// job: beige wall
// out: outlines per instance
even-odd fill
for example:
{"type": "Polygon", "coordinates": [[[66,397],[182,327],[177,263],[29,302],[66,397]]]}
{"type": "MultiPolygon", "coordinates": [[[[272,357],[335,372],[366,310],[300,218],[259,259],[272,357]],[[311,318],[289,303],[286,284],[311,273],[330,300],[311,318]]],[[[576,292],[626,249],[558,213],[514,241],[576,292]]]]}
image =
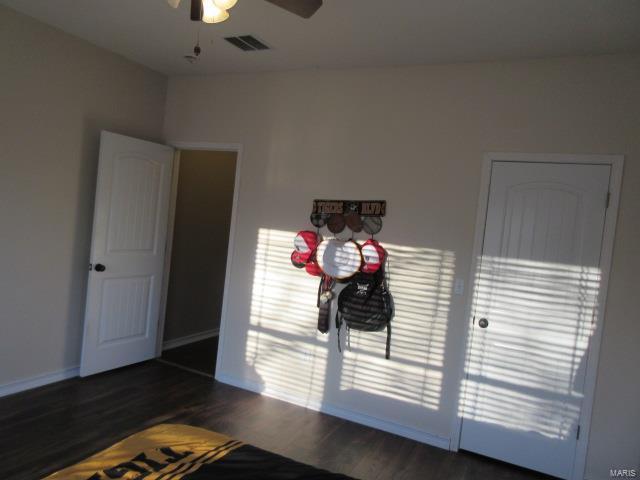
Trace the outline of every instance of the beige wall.
{"type": "Polygon", "coordinates": [[[230,223],[233,199],[236,159],[236,152],[193,151],[185,150],[180,152],[180,163],[170,275],[164,335],[166,341],[219,328],[225,276],[230,223]]]}
{"type": "Polygon", "coordinates": [[[166,81],[163,76],[8,9],[0,8],[0,197],[0,384],[79,365],[79,360],[100,130],[104,129],[152,140],[161,140],[166,81]]]}
{"type": "Polygon", "coordinates": [[[402,425],[415,437],[428,434],[447,442],[455,415],[454,402],[463,346],[465,297],[450,294],[453,277],[468,279],[482,156],[489,151],[625,154],[626,164],[588,459],[588,478],[605,478],[610,467],[638,466],[640,454],[640,383],[635,369],[640,365],[640,296],[640,228],[640,55],[573,58],[507,63],[220,76],[170,79],[165,132],[167,139],[185,141],[238,142],[245,146],[223,356],[218,372],[221,377],[314,405],[344,409],[402,425]],[[396,320],[391,363],[382,361],[382,339],[374,335],[356,339],[367,354],[337,354],[335,340],[316,333],[315,281],[288,265],[294,231],[306,227],[312,198],[382,198],[388,201],[388,214],[380,240],[392,248],[392,289],[397,301],[413,288],[418,300],[413,310],[404,301],[403,312],[396,320]]]}

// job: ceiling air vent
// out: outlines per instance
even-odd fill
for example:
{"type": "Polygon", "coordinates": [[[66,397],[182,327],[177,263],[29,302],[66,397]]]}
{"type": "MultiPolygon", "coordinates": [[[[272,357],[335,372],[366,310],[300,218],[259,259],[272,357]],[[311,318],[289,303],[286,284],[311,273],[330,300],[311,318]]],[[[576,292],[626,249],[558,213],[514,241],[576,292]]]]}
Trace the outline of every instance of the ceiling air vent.
{"type": "Polygon", "coordinates": [[[250,51],[267,50],[271,48],[265,44],[261,41],[251,35],[243,35],[239,36],[225,37],[225,40],[231,44],[244,51],[250,51]]]}

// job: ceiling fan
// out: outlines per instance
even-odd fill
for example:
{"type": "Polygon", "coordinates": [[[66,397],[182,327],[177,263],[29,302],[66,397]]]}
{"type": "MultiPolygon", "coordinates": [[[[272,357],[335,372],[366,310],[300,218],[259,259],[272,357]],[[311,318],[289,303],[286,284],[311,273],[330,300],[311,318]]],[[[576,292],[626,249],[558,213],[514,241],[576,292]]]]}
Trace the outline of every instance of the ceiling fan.
{"type": "MultiPolygon", "coordinates": [[[[191,11],[190,18],[194,21],[202,21],[206,23],[219,23],[225,21],[229,16],[228,10],[232,8],[237,2],[237,0],[191,0],[191,11]]],[[[307,19],[314,15],[318,9],[322,6],[324,0],[264,0],[270,3],[282,8],[296,15],[307,19]]],[[[166,0],[174,8],[178,7],[181,0],[166,0]]]]}

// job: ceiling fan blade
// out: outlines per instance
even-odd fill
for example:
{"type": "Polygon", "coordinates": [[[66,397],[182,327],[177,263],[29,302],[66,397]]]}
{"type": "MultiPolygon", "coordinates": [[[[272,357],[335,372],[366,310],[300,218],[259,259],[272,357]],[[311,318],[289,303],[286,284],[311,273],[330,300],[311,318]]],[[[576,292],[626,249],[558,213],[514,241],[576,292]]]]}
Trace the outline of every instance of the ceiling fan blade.
{"type": "Polygon", "coordinates": [[[202,19],[203,13],[203,9],[202,0],[191,0],[191,4],[190,17],[192,21],[201,21],[202,19]]]}
{"type": "Polygon", "coordinates": [[[318,9],[322,6],[324,0],[265,0],[268,2],[278,6],[290,12],[303,18],[309,18],[315,14],[318,9]]]}
{"type": "Polygon", "coordinates": [[[179,5],[181,0],[167,0],[167,3],[173,8],[178,8],[179,5]]]}

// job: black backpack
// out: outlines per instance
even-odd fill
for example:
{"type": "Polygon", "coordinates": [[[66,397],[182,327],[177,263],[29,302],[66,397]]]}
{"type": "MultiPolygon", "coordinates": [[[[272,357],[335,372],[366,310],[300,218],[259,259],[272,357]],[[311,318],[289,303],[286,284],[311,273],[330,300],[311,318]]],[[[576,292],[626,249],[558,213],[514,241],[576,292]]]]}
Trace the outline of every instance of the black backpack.
{"type": "Polygon", "coordinates": [[[339,295],[338,300],[338,307],[335,320],[338,333],[338,347],[341,352],[340,333],[342,323],[346,324],[348,334],[350,329],[373,332],[380,331],[387,329],[386,358],[390,357],[391,320],[393,316],[393,303],[392,298],[388,290],[383,269],[379,269],[375,274],[359,273],[353,277],[339,295]]]}

